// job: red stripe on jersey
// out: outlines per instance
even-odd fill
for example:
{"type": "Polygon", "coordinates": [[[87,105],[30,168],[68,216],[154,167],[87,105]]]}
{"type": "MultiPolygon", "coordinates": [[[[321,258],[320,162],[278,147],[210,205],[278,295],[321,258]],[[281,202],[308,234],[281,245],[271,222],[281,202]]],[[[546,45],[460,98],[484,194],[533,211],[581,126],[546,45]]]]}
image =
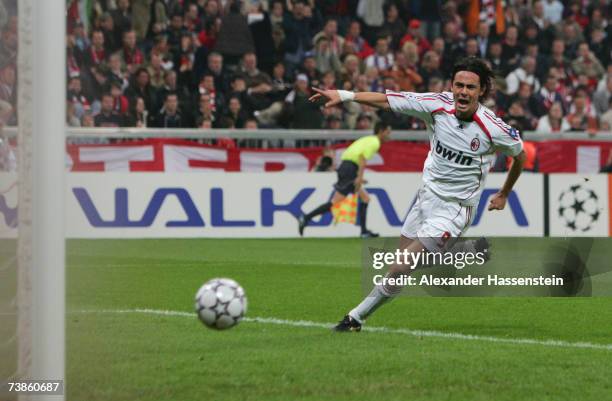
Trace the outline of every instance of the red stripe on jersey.
{"type": "Polygon", "coordinates": [[[508,133],[509,133],[509,128],[505,127],[498,122],[492,118],[486,113],[483,113],[489,120],[505,132],[508,133]]]}
{"type": "Polygon", "coordinates": [[[419,100],[437,100],[449,105],[453,105],[453,103],[436,95],[433,95],[436,97],[430,97],[418,96],[414,96],[419,100]]]}
{"type": "Polygon", "coordinates": [[[473,116],[474,121],[478,124],[481,129],[487,136],[492,144],[493,144],[492,136],[491,135],[489,131],[483,122],[477,114],[478,113],[474,113],[473,116]]]}
{"type": "Polygon", "coordinates": [[[431,112],[432,115],[438,112],[442,111],[448,114],[453,114],[455,113],[455,109],[447,110],[445,108],[441,107],[441,108],[436,109],[431,112]]]}

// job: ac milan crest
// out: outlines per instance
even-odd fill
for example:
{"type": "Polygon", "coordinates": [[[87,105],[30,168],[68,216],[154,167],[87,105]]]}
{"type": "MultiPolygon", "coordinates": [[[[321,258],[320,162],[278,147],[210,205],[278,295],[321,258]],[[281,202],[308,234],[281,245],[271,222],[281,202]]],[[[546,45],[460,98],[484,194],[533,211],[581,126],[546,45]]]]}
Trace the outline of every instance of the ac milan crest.
{"type": "Polygon", "coordinates": [[[480,142],[478,138],[474,138],[471,142],[471,150],[474,151],[478,150],[480,146],[480,142]]]}

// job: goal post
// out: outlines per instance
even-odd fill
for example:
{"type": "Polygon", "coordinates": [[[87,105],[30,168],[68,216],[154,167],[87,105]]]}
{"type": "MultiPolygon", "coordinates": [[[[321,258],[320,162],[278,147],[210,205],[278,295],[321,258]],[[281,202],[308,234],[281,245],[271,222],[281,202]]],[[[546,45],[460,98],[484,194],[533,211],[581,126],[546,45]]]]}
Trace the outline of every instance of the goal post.
{"type": "MultiPolygon", "coordinates": [[[[65,117],[66,33],[66,0],[19,0],[18,7],[19,46],[18,51],[18,137],[17,141],[18,157],[18,270],[18,334],[19,340],[18,379],[47,380],[63,380],[65,376],[65,247],[64,224],[65,117]]],[[[64,395],[35,395],[36,400],[64,400],[64,395]]],[[[22,399],[31,399],[26,395],[22,399]]]]}

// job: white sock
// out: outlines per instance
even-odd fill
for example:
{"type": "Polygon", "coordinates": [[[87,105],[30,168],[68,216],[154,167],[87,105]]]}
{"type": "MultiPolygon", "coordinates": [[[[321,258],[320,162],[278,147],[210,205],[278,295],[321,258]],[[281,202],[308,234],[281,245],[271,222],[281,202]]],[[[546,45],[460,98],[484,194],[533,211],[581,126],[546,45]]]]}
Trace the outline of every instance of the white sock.
{"type": "Polygon", "coordinates": [[[367,317],[373,313],[377,309],[391,298],[382,286],[375,286],[370,293],[362,302],[349,312],[349,316],[358,321],[360,324],[364,322],[367,317]]]}

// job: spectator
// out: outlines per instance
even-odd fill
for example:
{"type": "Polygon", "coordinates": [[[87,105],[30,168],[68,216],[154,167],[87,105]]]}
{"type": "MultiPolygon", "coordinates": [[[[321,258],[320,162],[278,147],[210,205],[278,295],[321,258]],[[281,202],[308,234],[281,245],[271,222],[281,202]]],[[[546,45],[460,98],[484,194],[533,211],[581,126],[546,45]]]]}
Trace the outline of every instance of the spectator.
{"type": "Polygon", "coordinates": [[[221,28],[215,46],[215,50],[223,55],[225,62],[231,65],[236,65],[242,56],[246,53],[254,53],[255,49],[252,35],[249,29],[247,18],[240,13],[240,6],[239,2],[232,2],[229,8],[229,13],[222,17],[221,24],[221,28]]]}
{"type": "Polygon", "coordinates": [[[74,37],[74,43],[76,47],[79,51],[81,53],[85,52],[89,47],[91,43],[86,33],[82,22],[78,21],[75,25],[72,34],[73,39],[74,37]]]}
{"type": "Polygon", "coordinates": [[[509,68],[513,69],[518,67],[520,61],[520,57],[523,51],[522,47],[518,41],[519,35],[517,26],[510,26],[506,31],[503,42],[502,47],[502,54],[501,56],[505,61],[509,68]]]}
{"type": "Polygon", "coordinates": [[[168,8],[166,4],[165,0],[152,0],[150,3],[149,24],[147,32],[147,38],[152,39],[163,33],[168,27],[168,8]]]}
{"type": "Polygon", "coordinates": [[[127,125],[131,127],[142,128],[146,128],[149,124],[149,113],[146,109],[145,103],[143,97],[136,97],[132,103],[127,121],[128,121],[127,125]]]}
{"type": "Polygon", "coordinates": [[[570,114],[566,117],[571,126],[571,131],[587,131],[591,133],[597,132],[598,126],[594,111],[591,105],[585,88],[577,88],[574,95],[574,101],[570,108],[570,114]]]}
{"type": "Polygon", "coordinates": [[[595,92],[593,96],[593,104],[595,108],[597,115],[600,116],[604,114],[609,108],[610,99],[612,99],[612,76],[607,76],[607,85],[605,89],[595,92]]]}
{"type": "Polygon", "coordinates": [[[132,20],[133,22],[132,27],[136,32],[139,40],[146,38],[147,30],[149,25],[150,19],[149,5],[151,2],[151,0],[132,0],[132,20]]]}
{"type": "Polygon", "coordinates": [[[337,34],[337,22],[334,18],[329,18],[325,24],[323,30],[319,32],[313,37],[312,41],[316,44],[322,38],[326,38],[328,42],[328,47],[330,51],[337,55],[340,55],[342,51],[345,39],[337,34]]]}
{"type": "Polygon", "coordinates": [[[471,37],[466,39],[465,46],[465,52],[464,56],[467,57],[481,57],[479,49],[478,42],[475,37],[471,37]]]}
{"type": "Polygon", "coordinates": [[[336,114],[332,114],[326,117],[326,119],[325,128],[331,130],[338,130],[343,128],[342,123],[342,118],[336,114]]]}
{"type": "Polygon", "coordinates": [[[272,32],[272,38],[274,43],[274,47],[277,49],[283,48],[285,39],[285,33],[283,29],[284,21],[284,5],[282,1],[274,1],[271,6],[270,19],[271,26],[272,32]]]}
{"type": "Polygon", "coordinates": [[[526,117],[524,108],[520,100],[516,100],[511,103],[508,112],[504,117],[505,122],[515,128],[521,132],[532,129],[532,124],[530,120],[526,117]]]}
{"type": "Polygon", "coordinates": [[[239,97],[230,97],[225,115],[225,117],[231,119],[233,128],[244,128],[246,121],[248,117],[242,107],[242,104],[239,97]]]}
{"type": "Polygon", "coordinates": [[[596,28],[591,31],[589,38],[589,46],[596,58],[600,61],[602,65],[609,65],[611,60],[610,48],[612,47],[612,39],[611,35],[607,35],[603,29],[599,28],[596,28]]]}
{"type": "Polygon", "coordinates": [[[489,48],[487,53],[486,60],[490,62],[492,70],[497,74],[505,77],[509,73],[508,68],[506,61],[502,56],[503,47],[501,42],[495,41],[490,41],[489,48]]]}
{"type": "Polygon", "coordinates": [[[290,121],[290,128],[301,129],[318,129],[322,127],[323,123],[323,116],[320,110],[320,105],[316,103],[312,103],[308,101],[311,94],[308,83],[307,75],[299,74],[296,79],[294,89],[290,92],[285,100],[287,111],[292,117],[290,121]]]}
{"type": "Polygon", "coordinates": [[[386,14],[386,18],[381,30],[391,36],[391,40],[390,47],[393,49],[399,49],[400,40],[406,31],[406,24],[399,18],[399,14],[397,6],[393,3],[390,3],[387,7],[386,14]]]}
{"type": "Polygon", "coordinates": [[[513,100],[518,100],[521,104],[524,110],[525,116],[529,122],[529,125],[524,128],[527,130],[531,130],[537,123],[537,116],[538,104],[537,100],[533,94],[532,87],[528,83],[522,82],[519,87],[519,90],[513,100]]]}
{"type": "Polygon", "coordinates": [[[214,78],[211,74],[205,74],[202,79],[198,88],[198,94],[201,101],[201,94],[208,94],[211,103],[211,107],[213,111],[222,110],[225,103],[225,99],[223,94],[216,89],[214,78]]]}
{"type": "Polygon", "coordinates": [[[118,53],[114,53],[109,56],[107,66],[108,64],[108,77],[109,81],[114,82],[119,82],[123,91],[130,85],[128,79],[129,75],[121,63],[121,59],[118,53]]]}
{"type": "Polygon", "coordinates": [[[540,116],[547,114],[551,106],[555,103],[564,104],[564,100],[562,94],[558,90],[558,80],[555,74],[549,74],[546,79],[544,85],[540,90],[536,96],[538,104],[538,110],[537,114],[540,116]]]}
{"type": "Polygon", "coordinates": [[[201,22],[202,26],[207,26],[207,24],[211,23],[221,17],[221,14],[218,0],[207,0],[203,9],[203,12],[201,16],[201,22]]]}
{"type": "Polygon", "coordinates": [[[258,69],[257,58],[254,52],[248,52],[243,56],[241,66],[238,71],[244,77],[247,88],[247,94],[251,97],[250,105],[252,110],[260,110],[270,106],[271,102],[270,98],[267,96],[272,90],[272,80],[268,74],[258,69]]]}
{"type": "Polygon", "coordinates": [[[121,117],[118,113],[114,111],[114,99],[110,93],[106,93],[102,95],[101,104],[101,108],[100,112],[94,118],[94,123],[96,127],[120,127],[123,125],[123,121],[121,117]]]}
{"type": "MultiPolygon", "coordinates": [[[[91,111],[91,105],[89,100],[83,95],[82,90],[82,85],[80,77],[76,76],[77,77],[71,77],[68,81],[68,87],[67,98],[68,102],[72,105],[74,111],[74,115],[80,120],[85,113],[91,111]]],[[[4,92],[3,88],[4,84],[0,84],[0,99],[5,96],[1,94],[4,92]]]]}
{"type": "Polygon", "coordinates": [[[544,0],[543,7],[544,19],[548,21],[549,23],[554,25],[561,22],[564,8],[563,3],[558,0],[544,0]]]}
{"type": "Polygon", "coordinates": [[[110,87],[110,93],[113,98],[113,110],[117,113],[124,118],[127,116],[129,109],[129,103],[127,98],[123,94],[121,83],[116,81],[112,81],[110,87]]]}
{"type": "Polygon", "coordinates": [[[171,16],[169,28],[164,32],[167,37],[169,49],[172,53],[176,54],[180,49],[180,44],[181,38],[184,34],[188,33],[184,26],[183,15],[179,12],[177,12],[171,16]]]}
{"type": "Polygon", "coordinates": [[[552,43],[552,48],[550,56],[548,61],[547,70],[550,70],[552,68],[556,68],[560,74],[559,78],[562,80],[565,85],[571,85],[573,78],[573,70],[570,63],[569,59],[565,55],[565,42],[561,39],[555,39],[552,43]]]}
{"type": "Polygon", "coordinates": [[[384,0],[359,0],[356,12],[358,17],[359,17],[363,20],[365,27],[365,31],[364,36],[371,44],[375,39],[378,34],[380,29],[384,22],[384,15],[383,10],[384,0]]]}
{"type": "Polygon", "coordinates": [[[193,34],[199,31],[202,25],[201,21],[199,17],[199,13],[197,4],[188,4],[184,14],[183,21],[184,21],[183,25],[188,33],[193,34]]]}
{"type": "Polygon", "coordinates": [[[313,28],[316,22],[313,19],[312,9],[308,5],[298,0],[292,7],[284,19],[283,26],[286,37],[285,42],[285,58],[288,68],[292,69],[299,65],[305,56],[306,52],[312,49],[312,36],[313,28]]]}
{"type": "Polygon", "coordinates": [[[362,60],[374,53],[374,50],[369,44],[361,35],[361,24],[357,21],[352,21],[349,26],[347,35],[345,37],[345,44],[348,43],[352,45],[355,54],[362,60]]]}
{"type": "Polygon", "coordinates": [[[375,53],[369,56],[365,60],[365,65],[369,68],[374,67],[381,71],[386,71],[391,69],[394,63],[394,58],[393,53],[390,52],[389,47],[388,40],[383,37],[379,37],[376,42],[375,53]]]}
{"type": "Polygon", "coordinates": [[[520,83],[528,83],[535,91],[539,91],[540,87],[539,81],[535,75],[536,61],[533,57],[527,56],[521,60],[521,66],[510,73],[506,78],[507,87],[506,92],[509,96],[517,93],[520,83]]]}
{"type": "Polygon", "coordinates": [[[360,63],[358,57],[354,55],[349,55],[345,58],[341,72],[341,81],[355,82],[357,78],[360,74],[360,63]]]}
{"type": "Polygon", "coordinates": [[[121,48],[122,38],[122,33],[115,29],[113,17],[109,13],[105,13],[100,17],[99,28],[103,33],[104,41],[104,47],[107,54],[111,54],[115,52],[121,48]]]}
{"type": "Polygon", "coordinates": [[[141,50],[137,48],[136,37],[136,33],[134,30],[130,30],[123,33],[123,47],[120,53],[122,63],[125,67],[127,71],[131,73],[139,68],[144,64],[145,60],[144,56],[141,50]]]}
{"type": "Polygon", "coordinates": [[[106,50],[104,45],[105,39],[103,32],[100,30],[94,30],[91,35],[91,46],[85,51],[84,58],[84,66],[90,68],[93,66],[97,66],[104,62],[106,58],[106,50]]]}
{"type": "Polygon", "coordinates": [[[481,57],[487,56],[489,47],[490,39],[490,24],[486,21],[480,21],[478,25],[478,32],[475,38],[477,43],[478,49],[481,57]]]}
{"type": "Polygon", "coordinates": [[[81,126],[87,128],[95,127],[95,120],[93,116],[90,112],[88,112],[84,114],[81,120],[81,126]]]}
{"type": "Polygon", "coordinates": [[[175,55],[174,62],[174,66],[177,71],[178,86],[189,87],[194,80],[193,71],[194,60],[195,58],[192,37],[190,34],[186,33],[181,37],[179,50],[175,55]]]}
{"type": "Polygon", "coordinates": [[[159,128],[183,128],[188,127],[184,118],[179,111],[179,102],[177,94],[171,92],[166,95],[164,105],[155,118],[153,125],[159,128]]]}
{"type": "Polygon", "coordinates": [[[150,82],[150,76],[146,69],[141,67],[134,73],[130,87],[126,90],[126,96],[132,101],[138,96],[142,97],[145,102],[146,109],[153,113],[157,110],[156,104],[157,100],[155,91],[150,82]]]}
{"type": "Polygon", "coordinates": [[[397,53],[395,60],[395,64],[390,71],[389,76],[394,78],[400,90],[414,92],[423,83],[423,79],[417,70],[418,64],[418,47],[412,42],[406,42],[403,47],[402,51],[397,53]]]}
{"type": "Polygon", "coordinates": [[[223,56],[219,53],[213,52],[208,55],[207,60],[207,67],[204,73],[204,70],[200,76],[199,80],[201,80],[202,75],[205,73],[211,74],[214,78],[215,82],[215,87],[224,93],[227,93],[229,89],[229,77],[224,67],[223,60],[223,56]]]}
{"type": "Polygon", "coordinates": [[[66,122],[67,126],[72,127],[80,127],[81,123],[80,119],[76,116],[75,112],[75,108],[73,103],[69,101],[67,101],[66,106],[66,122]]]}
{"type": "Polygon", "coordinates": [[[363,113],[358,116],[356,123],[355,129],[358,130],[365,130],[369,131],[371,129],[372,125],[372,117],[367,114],[363,113]]]}
{"type": "Polygon", "coordinates": [[[276,48],[270,44],[274,43],[272,33],[272,27],[270,17],[268,13],[264,11],[262,2],[252,5],[247,16],[250,30],[254,41],[255,50],[260,68],[270,74],[274,63],[276,55],[276,48]]]}
{"type": "Polygon", "coordinates": [[[608,108],[608,110],[603,114],[602,114],[600,118],[601,128],[604,131],[612,131],[612,96],[609,101],[608,108]]]}
{"type": "Polygon", "coordinates": [[[564,41],[565,45],[565,55],[570,59],[575,59],[577,55],[577,50],[580,43],[584,41],[580,26],[574,21],[570,19],[566,19],[561,26],[561,33],[559,37],[564,41]]]}
{"type": "Polygon", "coordinates": [[[421,22],[417,19],[412,19],[408,25],[407,31],[405,35],[401,38],[399,43],[400,49],[407,41],[413,42],[417,45],[420,57],[424,56],[424,53],[430,50],[432,46],[428,40],[423,35],[421,29],[421,22]]]}
{"type": "Polygon", "coordinates": [[[314,164],[312,171],[317,172],[330,172],[335,171],[335,152],[333,148],[326,146],[323,150],[321,155],[317,159],[314,164]]]}
{"type": "Polygon", "coordinates": [[[150,62],[146,68],[151,78],[151,85],[157,90],[161,88],[164,84],[164,78],[166,71],[163,66],[163,62],[162,58],[160,54],[156,52],[151,52],[150,57],[150,62]]]}
{"type": "Polygon", "coordinates": [[[589,80],[589,87],[595,88],[599,79],[604,75],[605,71],[599,60],[595,56],[589,49],[588,43],[583,42],[578,45],[578,56],[572,63],[572,67],[576,75],[580,75],[582,74],[586,75],[589,80]]]}
{"type": "Polygon", "coordinates": [[[537,132],[545,133],[564,132],[570,131],[571,127],[567,120],[563,116],[563,110],[560,102],[554,102],[551,106],[547,114],[541,117],[538,122],[536,129],[537,132]]]}
{"type": "Polygon", "coordinates": [[[130,10],[130,0],[117,0],[117,8],[110,12],[114,22],[114,29],[122,36],[124,32],[131,30],[133,25],[132,20],[132,14],[130,10]]]}
{"type": "Polygon", "coordinates": [[[164,85],[158,89],[156,93],[156,98],[158,103],[155,108],[157,110],[161,109],[168,93],[175,93],[177,94],[181,112],[184,117],[188,121],[192,114],[191,110],[193,103],[192,97],[194,96],[187,88],[177,86],[177,75],[175,70],[167,70],[164,75],[164,85]]]}
{"type": "Polygon", "coordinates": [[[211,127],[215,125],[217,119],[215,111],[212,106],[212,101],[210,95],[207,93],[203,93],[199,95],[198,109],[196,115],[196,126],[201,128],[203,121],[211,121],[211,127]]]}
{"type": "Polygon", "coordinates": [[[341,68],[341,64],[339,54],[331,47],[330,42],[326,36],[320,36],[316,42],[315,49],[315,58],[317,67],[317,71],[322,74],[331,71],[339,71],[341,68]]]}

